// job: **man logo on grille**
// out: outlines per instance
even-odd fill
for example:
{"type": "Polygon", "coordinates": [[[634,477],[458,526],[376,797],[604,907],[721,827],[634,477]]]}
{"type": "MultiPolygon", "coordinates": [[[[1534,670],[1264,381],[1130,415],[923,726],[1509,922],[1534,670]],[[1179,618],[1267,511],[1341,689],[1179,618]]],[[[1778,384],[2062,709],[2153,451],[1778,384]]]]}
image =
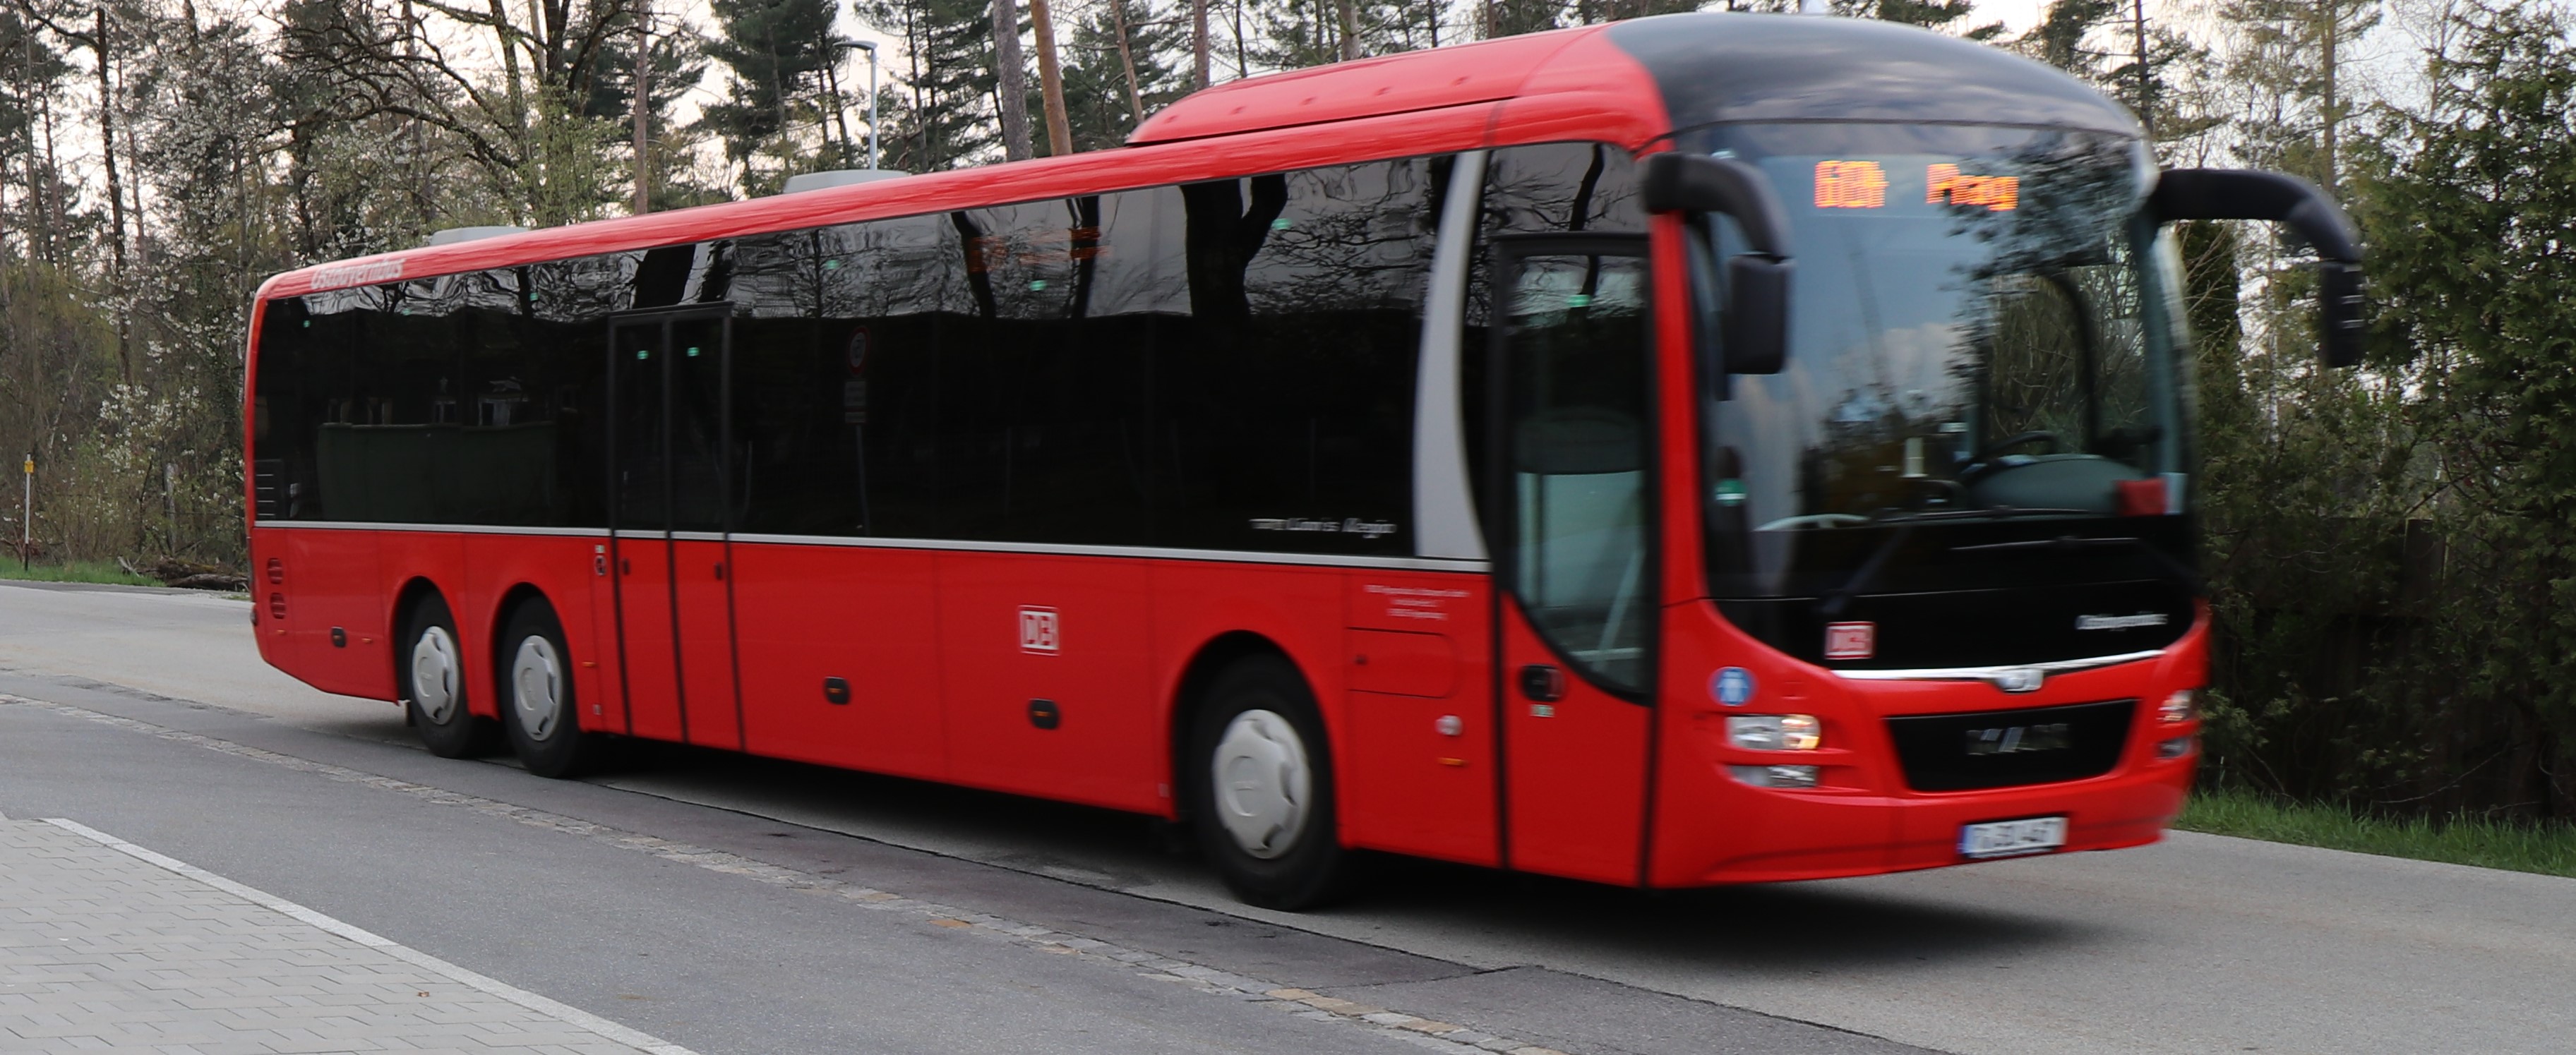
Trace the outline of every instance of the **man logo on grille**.
{"type": "Polygon", "coordinates": [[[2023,726],[1972,728],[1965,731],[1965,751],[1970,756],[2021,754],[2067,749],[2071,746],[2070,727],[2066,722],[2023,726]]]}

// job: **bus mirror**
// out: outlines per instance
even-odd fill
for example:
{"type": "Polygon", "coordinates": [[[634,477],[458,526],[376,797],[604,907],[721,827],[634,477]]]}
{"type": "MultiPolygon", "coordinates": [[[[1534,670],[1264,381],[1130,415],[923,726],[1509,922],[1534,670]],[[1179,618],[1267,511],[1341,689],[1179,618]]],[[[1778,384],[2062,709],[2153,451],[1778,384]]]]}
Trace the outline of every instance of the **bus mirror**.
{"type": "Polygon", "coordinates": [[[1793,262],[1748,253],[1727,259],[1726,270],[1729,306],[1724,316],[1724,367],[1729,374],[1777,374],[1786,360],[1789,286],[1793,262]]]}
{"type": "Polygon", "coordinates": [[[1653,212],[1722,213],[1735,218],[1751,251],[1777,258],[1788,258],[1786,213],[1768,180],[1758,168],[1738,160],[1667,151],[1647,157],[1642,188],[1644,206],[1653,212]]]}
{"type": "Polygon", "coordinates": [[[1723,318],[1724,369],[1731,374],[1777,374],[1786,359],[1790,277],[1794,268],[1788,253],[1786,213],[1768,179],[1757,167],[1735,159],[1667,151],[1647,157],[1641,195],[1648,211],[1727,215],[1735,219],[1750,252],[1726,260],[1727,309],[1723,318]]]}
{"type": "Polygon", "coordinates": [[[2320,187],[2298,177],[2267,171],[2219,169],[2182,169],[2163,172],[2147,206],[2157,223],[2199,219],[2241,219],[2281,223],[2315,248],[2320,257],[2320,329],[2322,358],[2328,367],[2348,367],[2360,362],[2363,329],[2362,256],[2354,228],[2344,213],[2320,187]]]}

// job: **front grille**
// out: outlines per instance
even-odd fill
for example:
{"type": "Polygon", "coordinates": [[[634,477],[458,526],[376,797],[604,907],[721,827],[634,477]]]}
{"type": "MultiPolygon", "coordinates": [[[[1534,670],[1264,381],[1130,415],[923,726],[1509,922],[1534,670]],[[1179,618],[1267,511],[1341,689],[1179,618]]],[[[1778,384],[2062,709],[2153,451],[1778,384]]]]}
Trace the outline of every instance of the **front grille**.
{"type": "Polygon", "coordinates": [[[1918,791],[1951,791],[2020,786],[2083,779],[2103,774],[2115,766],[2127,741],[2136,699],[2040,708],[1888,718],[1887,722],[1908,787],[1918,791]]]}

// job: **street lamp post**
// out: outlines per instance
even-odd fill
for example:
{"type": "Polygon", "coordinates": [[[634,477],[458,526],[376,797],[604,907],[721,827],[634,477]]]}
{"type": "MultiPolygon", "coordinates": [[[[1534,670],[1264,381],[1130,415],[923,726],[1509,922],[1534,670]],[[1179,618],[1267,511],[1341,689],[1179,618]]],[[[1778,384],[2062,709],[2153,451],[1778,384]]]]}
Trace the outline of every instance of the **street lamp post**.
{"type": "Polygon", "coordinates": [[[879,168],[878,93],[878,68],[877,45],[874,41],[851,40],[842,42],[845,48],[867,52],[870,73],[868,97],[867,169],[872,170],[879,168]]]}

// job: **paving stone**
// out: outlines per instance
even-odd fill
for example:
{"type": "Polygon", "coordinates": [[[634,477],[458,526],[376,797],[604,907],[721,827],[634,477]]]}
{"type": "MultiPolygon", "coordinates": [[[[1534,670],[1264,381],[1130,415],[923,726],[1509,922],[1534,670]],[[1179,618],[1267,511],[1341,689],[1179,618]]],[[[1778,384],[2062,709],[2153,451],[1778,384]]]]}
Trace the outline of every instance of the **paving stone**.
{"type": "Polygon", "coordinates": [[[0,1024],[0,1049],[39,1055],[110,1049],[173,1055],[277,1055],[288,1052],[445,1051],[460,1053],[632,1055],[637,1051],[582,1026],[461,984],[453,978],[42,821],[0,820],[0,885],[11,901],[0,917],[0,1024]]]}

